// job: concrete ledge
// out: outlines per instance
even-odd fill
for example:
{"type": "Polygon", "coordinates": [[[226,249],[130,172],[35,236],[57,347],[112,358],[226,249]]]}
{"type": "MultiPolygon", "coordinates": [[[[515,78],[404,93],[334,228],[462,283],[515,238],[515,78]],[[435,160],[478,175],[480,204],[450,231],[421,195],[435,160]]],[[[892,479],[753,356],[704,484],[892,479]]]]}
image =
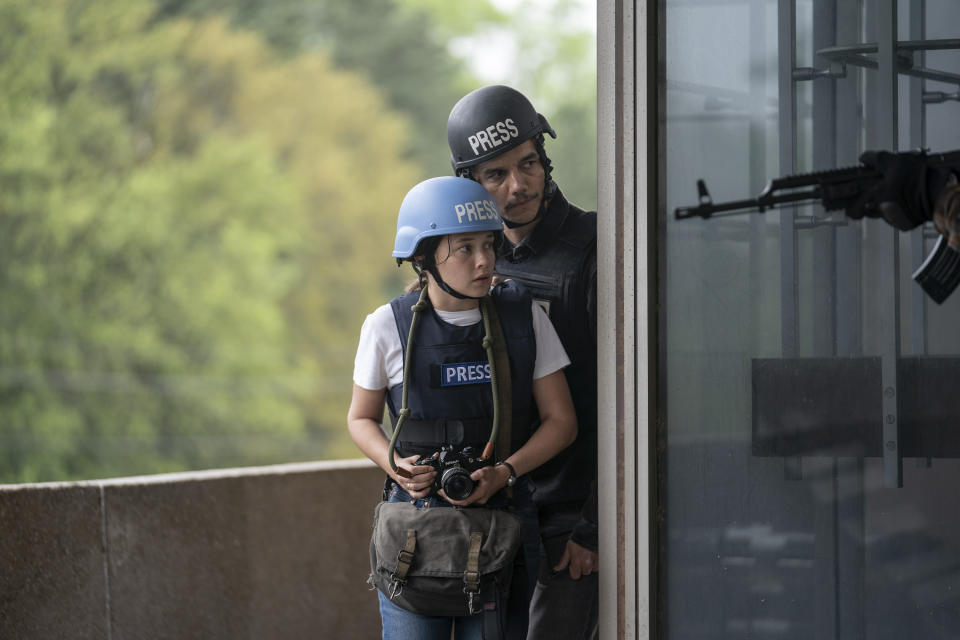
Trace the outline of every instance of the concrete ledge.
{"type": "Polygon", "coordinates": [[[69,483],[0,486],[0,638],[80,638],[233,638],[379,637],[380,629],[376,598],[365,582],[369,569],[367,550],[374,506],[378,500],[384,473],[365,460],[285,465],[69,483]]]}
{"type": "Polygon", "coordinates": [[[94,487],[57,487],[34,490],[0,491],[0,638],[107,638],[106,597],[106,577],[103,560],[100,491],[94,487]]]}

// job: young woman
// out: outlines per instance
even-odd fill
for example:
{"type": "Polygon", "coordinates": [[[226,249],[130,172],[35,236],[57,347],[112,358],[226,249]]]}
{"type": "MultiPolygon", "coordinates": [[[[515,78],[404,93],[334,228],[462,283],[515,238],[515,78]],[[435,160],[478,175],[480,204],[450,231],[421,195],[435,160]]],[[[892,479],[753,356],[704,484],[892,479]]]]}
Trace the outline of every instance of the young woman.
{"type": "MultiPolygon", "coordinates": [[[[491,288],[495,259],[494,247],[502,228],[498,208],[489,193],[479,184],[466,178],[440,177],[421,182],[406,195],[399,211],[394,257],[399,263],[409,259],[425,291],[412,292],[376,309],[364,322],[355,363],[353,395],[348,415],[349,433],[360,449],[390,476],[389,500],[409,502],[423,508],[478,505],[503,503],[501,491],[510,484],[518,493],[524,490],[523,476],[566,448],[576,438],[576,420],[563,369],[570,362],[545,312],[519,286],[506,282],[491,288]],[[489,368],[484,347],[480,299],[490,295],[502,326],[510,361],[512,406],[511,451],[498,453],[502,458],[469,474],[474,486],[468,496],[456,500],[435,486],[436,472],[431,466],[414,464],[421,457],[431,456],[445,446],[482,450],[491,432],[493,407],[489,368]],[[394,450],[380,426],[386,402],[395,425],[403,405],[404,375],[407,379],[407,416],[394,450]],[[409,371],[403,368],[409,350],[409,371]]],[[[482,638],[479,615],[454,618],[422,616],[397,606],[383,593],[378,591],[384,638],[433,638],[449,640],[452,628],[457,639],[482,638]]]]}

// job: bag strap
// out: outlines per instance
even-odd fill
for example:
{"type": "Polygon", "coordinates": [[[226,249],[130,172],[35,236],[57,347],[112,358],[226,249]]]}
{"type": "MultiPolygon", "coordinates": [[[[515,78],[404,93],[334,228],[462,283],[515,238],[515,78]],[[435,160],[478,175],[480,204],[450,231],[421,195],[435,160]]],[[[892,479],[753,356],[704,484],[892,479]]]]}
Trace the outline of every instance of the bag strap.
{"type": "Polygon", "coordinates": [[[496,584],[492,582],[485,587],[486,594],[484,601],[482,619],[482,634],[483,640],[500,640],[504,637],[501,613],[498,606],[499,599],[496,584]]]}
{"type": "Polygon", "coordinates": [[[390,597],[392,600],[402,589],[402,585],[406,583],[406,578],[413,562],[416,545],[416,531],[409,528],[406,532],[406,538],[404,547],[398,552],[397,559],[397,563],[391,577],[392,579],[391,583],[392,587],[390,597]]]}
{"type": "MultiPolygon", "coordinates": [[[[471,541],[468,559],[468,570],[465,574],[464,579],[465,584],[472,566],[476,569],[476,578],[478,582],[475,588],[482,603],[482,640],[500,640],[504,637],[501,613],[499,606],[499,597],[498,580],[488,580],[485,585],[479,584],[479,554],[482,543],[482,533],[474,531],[471,535],[471,541]]],[[[468,610],[472,616],[476,612],[474,608],[474,601],[475,595],[474,591],[469,591],[465,586],[464,591],[468,593],[468,610]]]]}
{"type": "Polygon", "coordinates": [[[470,541],[467,558],[466,569],[463,575],[464,586],[463,591],[469,595],[469,608],[470,614],[476,613],[473,608],[473,597],[480,592],[480,582],[479,559],[483,535],[481,532],[472,532],[470,536],[470,541]]]}
{"type": "Polygon", "coordinates": [[[479,557],[482,544],[483,534],[475,531],[471,532],[466,567],[463,576],[464,587],[463,591],[468,597],[468,613],[471,615],[480,612],[474,608],[474,600],[479,595],[481,585],[480,580],[479,561],[479,557]]]}

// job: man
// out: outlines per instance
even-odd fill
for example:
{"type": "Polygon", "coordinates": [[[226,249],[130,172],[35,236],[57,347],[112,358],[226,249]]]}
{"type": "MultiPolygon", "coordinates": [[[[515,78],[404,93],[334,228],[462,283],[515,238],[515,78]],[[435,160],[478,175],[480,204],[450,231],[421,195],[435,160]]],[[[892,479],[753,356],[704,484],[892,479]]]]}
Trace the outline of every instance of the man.
{"type": "Polygon", "coordinates": [[[925,153],[908,152],[866,151],[859,157],[862,164],[876,171],[883,179],[847,207],[847,214],[853,218],[874,217],[881,218],[897,229],[907,231],[930,221],[946,242],[941,242],[913,277],[936,304],[942,303],[960,283],[960,187],[957,180],[958,167],[938,163],[925,153]]]}
{"type": "Polygon", "coordinates": [[[556,138],[556,133],[521,93],[507,86],[485,86],[466,95],[451,109],[447,129],[452,165],[457,175],[474,179],[489,190],[500,208],[505,229],[495,265],[498,277],[522,282],[547,312],[572,362],[565,371],[574,402],[579,430],[576,442],[530,476],[539,520],[541,543],[539,574],[531,602],[528,638],[591,638],[596,631],[598,607],[598,561],[596,480],[597,456],[596,277],[596,212],[586,212],[567,202],[551,176],[552,165],[544,149],[544,133],[556,138]]]}
{"type": "Polygon", "coordinates": [[[881,217],[899,230],[910,230],[928,221],[933,221],[937,230],[947,238],[951,248],[960,251],[960,190],[957,183],[956,167],[937,166],[928,162],[925,155],[914,152],[895,153],[884,151],[866,151],[859,157],[862,164],[879,172],[884,178],[879,184],[850,206],[847,213],[852,218],[881,217]]]}

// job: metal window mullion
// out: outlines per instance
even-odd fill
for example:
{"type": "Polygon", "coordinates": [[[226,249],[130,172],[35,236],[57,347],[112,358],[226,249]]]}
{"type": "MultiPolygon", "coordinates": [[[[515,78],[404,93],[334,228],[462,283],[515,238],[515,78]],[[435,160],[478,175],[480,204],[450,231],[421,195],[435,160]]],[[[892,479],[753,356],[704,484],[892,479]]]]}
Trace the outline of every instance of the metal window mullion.
{"type": "MultiPolygon", "coordinates": [[[[899,246],[896,229],[878,226],[877,231],[882,235],[883,245],[891,259],[889,264],[877,265],[883,274],[880,294],[883,304],[878,323],[882,386],[883,486],[890,488],[902,487],[902,459],[900,454],[896,375],[899,352],[899,246]]],[[[889,106],[875,110],[877,121],[876,139],[880,148],[896,151],[898,147],[898,75],[896,67],[897,21],[897,0],[877,0],[877,18],[878,65],[877,74],[877,99],[880,106],[889,106]]]]}
{"type": "MultiPolygon", "coordinates": [[[[847,640],[863,640],[866,636],[863,612],[865,596],[865,540],[864,459],[851,457],[838,459],[835,481],[835,522],[838,528],[833,537],[836,568],[835,583],[835,638],[847,640]]],[[[851,222],[837,229],[835,246],[837,271],[836,330],[836,356],[841,357],[861,356],[863,352],[861,325],[863,298],[861,264],[862,260],[861,223],[851,222]]],[[[835,79],[836,126],[837,166],[851,166],[857,163],[863,114],[860,108],[860,79],[863,72],[850,67],[847,77],[835,79]]],[[[836,6],[836,43],[858,42],[861,38],[861,7],[858,2],[837,1],[836,6]]]]}
{"type": "MultiPolygon", "coordinates": [[[[925,137],[926,109],[922,99],[925,82],[923,78],[911,77],[909,85],[910,147],[914,149],[926,147],[925,137]]],[[[911,345],[913,355],[924,355],[927,349],[926,328],[926,297],[920,287],[915,286],[910,289],[911,293],[911,345]]],[[[921,41],[925,36],[925,20],[926,0],[913,0],[910,4],[909,24],[911,41],[921,41]]],[[[912,231],[909,238],[911,271],[915,271],[925,260],[924,226],[920,226],[912,231]]],[[[920,50],[913,53],[915,66],[925,67],[925,51],[920,50]]]]}
{"type": "MultiPolygon", "coordinates": [[[[833,356],[836,350],[837,302],[836,226],[826,225],[810,230],[813,243],[813,290],[818,293],[813,299],[813,355],[824,357],[833,356]]],[[[809,170],[816,171],[836,167],[836,80],[813,81],[812,131],[813,162],[809,170]]],[[[821,0],[813,4],[813,52],[836,43],[836,19],[835,0],[821,0]]]]}
{"type": "MultiPolygon", "coordinates": [[[[796,66],[796,0],[778,0],[778,32],[779,172],[781,176],[795,172],[797,116],[796,93],[793,72],[796,66]]],[[[780,210],[781,347],[782,357],[787,358],[797,357],[799,353],[799,338],[797,244],[795,225],[796,207],[785,207],[780,210]]],[[[799,480],[802,476],[801,460],[797,458],[785,459],[785,474],[788,479],[799,480]]]]}
{"type": "MultiPolygon", "coordinates": [[[[770,176],[767,151],[768,135],[769,98],[767,94],[767,76],[751,73],[749,77],[750,86],[749,109],[749,193],[760,193],[770,176]]],[[[773,292],[768,284],[768,264],[767,237],[769,218],[762,215],[750,215],[749,220],[750,227],[749,244],[751,290],[755,292],[757,300],[767,300],[773,292]]],[[[748,46],[750,47],[749,60],[764,60],[769,49],[769,38],[767,18],[770,9],[766,0],[752,0],[750,5],[748,46]]],[[[763,304],[755,304],[753,311],[755,317],[753,321],[759,326],[765,324],[767,310],[763,304]]],[[[764,338],[761,332],[755,332],[753,349],[760,352],[764,338]]]]}
{"type": "MultiPolygon", "coordinates": [[[[857,223],[851,223],[837,229],[836,238],[837,291],[836,312],[836,352],[838,356],[862,355],[861,317],[862,313],[861,266],[861,226],[857,223]]],[[[855,71],[835,81],[837,166],[852,166],[857,163],[862,114],[859,105],[859,72],[855,71]]],[[[837,42],[857,42],[860,37],[860,8],[856,3],[840,2],[837,7],[837,42]]]]}
{"type": "MultiPolygon", "coordinates": [[[[792,174],[795,170],[797,116],[796,93],[793,72],[796,65],[796,0],[778,0],[778,41],[779,147],[779,174],[783,175],[792,174]]],[[[799,349],[797,270],[797,246],[795,225],[796,207],[791,206],[780,209],[781,271],[781,344],[783,357],[797,357],[799,349]]]]}

